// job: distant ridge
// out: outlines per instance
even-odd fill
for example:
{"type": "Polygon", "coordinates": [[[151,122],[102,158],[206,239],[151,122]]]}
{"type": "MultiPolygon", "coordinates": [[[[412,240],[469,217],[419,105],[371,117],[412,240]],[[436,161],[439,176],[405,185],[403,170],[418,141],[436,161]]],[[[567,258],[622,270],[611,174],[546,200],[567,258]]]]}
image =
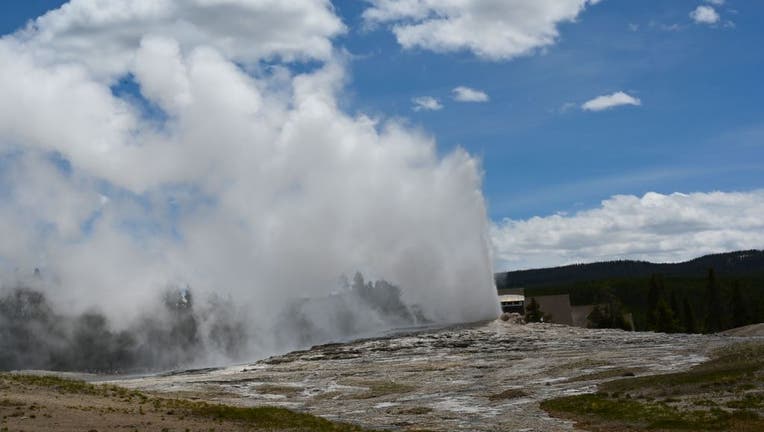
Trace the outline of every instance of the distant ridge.
{"type": "Polygon", "coordinates": [[[709,268],[713,268],[717,275],[728,275],[743,276],[764,275],[764,250],[748,250],[707,255],[684,262],[678,263],[653,263],[642,261],[624,260],[571,265],[549,268],[513,271],[496,273],[495,277],[497,288],[533,287],[538,286],[597,280],[623,278],[648,277],[654,274],[661,274],[665,276],[696,277],[705,275],[709,268]]]}

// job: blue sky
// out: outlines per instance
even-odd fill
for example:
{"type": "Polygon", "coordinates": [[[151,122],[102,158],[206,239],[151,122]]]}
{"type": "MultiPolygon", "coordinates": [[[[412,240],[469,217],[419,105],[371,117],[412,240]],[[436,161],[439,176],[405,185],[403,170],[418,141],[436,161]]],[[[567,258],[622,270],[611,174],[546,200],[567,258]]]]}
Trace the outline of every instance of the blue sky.
{"type": "Polygon", "coordinates": [[[731,1],[719,9],[723,17],[734,22],[734,26],[694,24],[689,15],[699,1],[606,1],[585,10],[576,22],[561,24],[559,41],[544,52],[495,63],[478,59],[470,53],[435,54],[421,50],[402,51],[391,33],[382,30],[364,34],[357,23],[359,2],[335,2],[352,30],[344,42],[348,50],[363,57],[353,63],[354,106],[361,110],[407,117],[432,133],[444,148],[459,145],[482,157],[485,171],[485,190],[492,218],[521,218],[592,207],[611,195],[726,190],[746,190],[764,187],[764,87],[759,76],[764,67],[764,20],[764,3],[731,1]],[[578,105],[594,97],[622,90],[642,99],[639,107],[621,107],[602,112],[585,112],[577,108],[564,110],[565,103],[578,105]],[[492,100],[484,104],[458,104],[448,99],[450,90],[460,84],[486,91],[492,100]],[[411,97],[432,95],[445,103],[443,110],[411,112],[411,97]]]}
{"type": "MultiPolygon", "coordinates": [[[[383,28],[365,29],[361,14],[368,5],[356,0],[334,0],[334,6],[349,30],[336,41],[353,56],[346,109],[383,117],[402,117],[434,136],[443,152],[460,145],[482,159],[485,173],[484,191],[493,220],[575,211],[596,206],[602,200],[617,194],[750,190],[764,187],[764,87],[759,76],[764,66],[764,3],[732,0],[717,8],[722,20],[716,25],[694,23],[689,15],[700,1],[605,1],[584,10],[575,22],[559,24],[559,41],[541,51],[499,62],[480,59],[470,52],[436,53],[421,49],[402,49],[392,33],[383,28]],[[601,112],[584,112],[578,107],[588,99],[622,90],[640,99],[643,105],[619,107],[601,112]],[[491,100],[486,103],[456,103],[449,92],[459,85],[486,91],[491,100]],[[438,98],[445,107],[437,111],[413,111],[412,97],[427,96],[438,98]]],[[[9,33],[35,17],[65,2],[58,0],[32,0],[21,2],[4,2],[0,16],[0,32],[9,33]]]]}

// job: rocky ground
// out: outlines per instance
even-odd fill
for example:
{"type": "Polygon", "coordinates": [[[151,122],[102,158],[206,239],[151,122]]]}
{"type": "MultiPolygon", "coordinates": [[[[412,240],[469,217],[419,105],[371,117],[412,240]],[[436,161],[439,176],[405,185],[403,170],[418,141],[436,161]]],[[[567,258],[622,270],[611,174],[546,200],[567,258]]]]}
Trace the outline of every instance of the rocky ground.
{"type": "Polygon", "coordinates": [[[623,332],[619,330],[592,330],[549,324],[518,325],[498,320],[477,325],[340,344],[325,345],[240,366],[112,381],[120,386],[177,397],[221,402],[241,406],[278,406],[375,429],[405,429],[492,431],[575,431],[571,422],[550,417],[538,406],[540,401],[561,396],[593,392],[598,383],[624,376],[637,376],[683,371],[705,360],[711,350],[747,339],[743,337],[623,332]]]}

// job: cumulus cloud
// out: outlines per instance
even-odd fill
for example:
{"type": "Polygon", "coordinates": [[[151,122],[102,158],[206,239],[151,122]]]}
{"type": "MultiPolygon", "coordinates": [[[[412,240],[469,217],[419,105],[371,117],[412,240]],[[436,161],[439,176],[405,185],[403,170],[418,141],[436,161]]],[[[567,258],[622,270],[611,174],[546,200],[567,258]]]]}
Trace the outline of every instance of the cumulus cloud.
{"type": "Polygon", "coordinates": [[[421,110],[429,111],[433,111],[442,110],[443,106],[438,99],[430,96],[412,97],[412,101],[414,105],[413,110],[416,111],[423,111],[421,110]]]}
{"type": "Polygon", "coordinates": [[[620,106],[629,105],[638,106],[642,104],[640,100],[621,91],[619,91],[612,94],[599,96],[584,103],[581,107],[583,110],[592,111],[600,111],[609,109],[620,106]]]}
{"type": "Polygon", "coordinates": [[[713,7],[709,6],[701,5],[694,10],[690,12],[690,16],[696,23],[703,24],[713,24],[717,23],[720,19],[719,15],[713,7]]]}
{"type": "Polygon", "coordinates": [[[371,26],[387,24],[395,35],[400,45],[407,49],[418,48],[439,52],[468,51],[481,58],[494,61],[505,60],[531,53],[535,50],[554,44],[559,37],[558,24],[574,21],[586,7],[597,3],[601,0],[476,0],[454,1],[428,0],[367,0],[371,5],[363,14],[364,21],[371,26]]]}
{"type": "MultiPolygon", "coordinates": [[[[421,314],[438,323],[491,318],[497,311],[479,163],[460,149],[440,157],[432,139],[396,121],[377,121],[363,115],[348,115],[338,105],[347,75],[344,58],[333,50],[331,37],[344,29],[327,0],[275,2],[268,0],[115,1],[75,0],[41,17],[22,32],[0,38],[0,272],[6,286],[19,274],[42,268],[49,298],[74,313],[98,308],[117,326],[127,326],[168,285],[191,287],[197,299],[212,295],[231,300],[246,319],[249,354],[256,356],[290,348],[304,341],[298,334],[273,330],[277,319],[291,301],[333,295],[346,286],[339,280],[360,270],[370,280],[384,279],[400,287],[406,305],[421,305],[421,314]],[[307,72],[293,72],[290,62],[309,58],[319,63],[307,72]],[[115,91],[114,83],[133,80],[141,93],[115,91]],[[154,107],[161,115],[146,115],[145,106],[154,107]]],[[[381,313],[355,311],[365,319],[364,328],[380,330],[395,324],[381,313]]],[[[315,314],[334,317],[330,309],[315,314]]]]}
{"type": "Polygon", "coordinates": [[[452,95],[453,99],[459,102],[485,102],[489,101],[489,96],[485,92],[467,87],[463,86],[459,86],[452,90],[452,95]]]}
{"type": "Polygon", "coordinates": [[[764,211],[764,189],[750,192],[730,193],[720,192],[664,195],[656,193],[648,193],[643,196],[618,195],[603,201],[600,207],[570,215],[556,215],[519,220],[506,220],[493,226],[492,235],[498,269],[520,269],[619,259],[634,259],[658,262],[675,262],[689,259],[709,253],[762,248],[764,244],[764,221],[760,216],[764,211]]]}
{"type": "Polygon", "coordinates": [[[111,1],[71,0],[58,9],[51,11],[29,23],[15,38],[22,40],[42,64],[84,63],[90,72],[106,78],[120,75],[130,64],[134,50],[144,36],[164,37],[176,42],[182,52],[186,53],[200,46],[212,47],[226,58],[242,63],[252,63],[264,58],[277,58],[288,61],[303,59],[327,60],[332,54],[331,38],[345,31],[345,26],[333,12],[330,0],[296,0],[285,2],[266,0],[152,0],[111,1]]]}

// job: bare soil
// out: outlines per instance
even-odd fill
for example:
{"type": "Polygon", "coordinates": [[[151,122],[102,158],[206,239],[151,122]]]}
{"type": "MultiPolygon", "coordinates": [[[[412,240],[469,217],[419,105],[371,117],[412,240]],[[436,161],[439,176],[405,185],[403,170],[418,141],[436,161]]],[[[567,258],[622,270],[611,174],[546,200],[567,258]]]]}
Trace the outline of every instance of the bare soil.
{"type": "Polygon", "coordinates": [[[193,431],[228,430],[235,431],[248,429],[240,425],[232,424],[223,424],[193,417],[184,417],[156,410],[152,407],[137,400],[126,400],[115,397],[106,397],[99,395],[77,394],[63,393],[56,389],[21,383],[0,379],[0,430],[17,431],[111,431],[115,430],[138,431],[193,431]]]}
{"type": "Polygon", "coordinates": [[[241,408],[158,396],[109,385],[92,385],[84,382],[65,379],[49,375],[0,374],[0,432],[19,431],[150,431],[168,432],[173,431],[266,431],[363,432],[361,428],[346,424],[333,423],[324,419],[279,408],[241,408]]]}

